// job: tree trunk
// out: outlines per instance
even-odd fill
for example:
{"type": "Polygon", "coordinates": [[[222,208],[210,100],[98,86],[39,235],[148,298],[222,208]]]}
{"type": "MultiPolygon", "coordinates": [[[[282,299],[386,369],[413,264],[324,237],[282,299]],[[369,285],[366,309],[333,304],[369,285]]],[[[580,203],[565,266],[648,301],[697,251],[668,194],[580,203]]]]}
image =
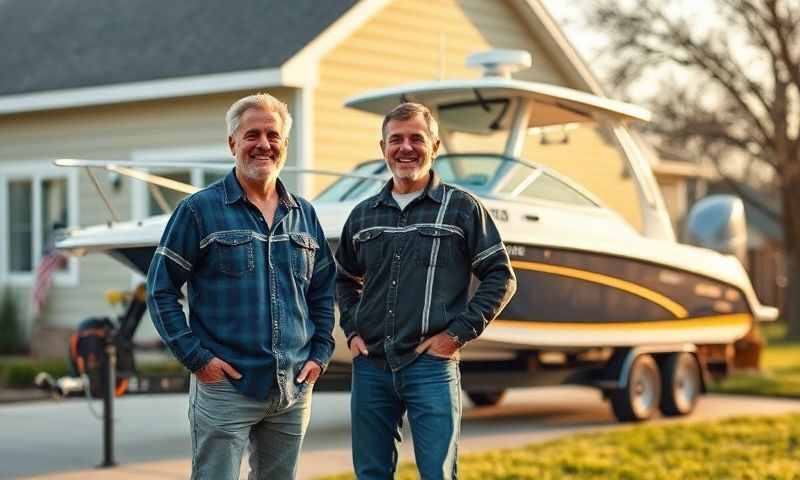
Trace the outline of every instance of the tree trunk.
{"type": "Polygon", "coordinates": [[[786,299],[782,316],[787,322],[789,327],[787,337],[794,339],[800,339],[800,257],[798,250],[794,252],[787,252],[788,264],[787,276],[788,278],[788,285],[786,291],[786,299]]]}
{"type": "Polygon", "coordinates": [[[791,175],[792,179],[785,181],[782,189],[783,217],[786,260],[787,260],[787,270],[788,284],[786,292],[786,299],[782,316],[788,323],[788,337],[794,339],[800,339],[800,175],[791,175]]]}

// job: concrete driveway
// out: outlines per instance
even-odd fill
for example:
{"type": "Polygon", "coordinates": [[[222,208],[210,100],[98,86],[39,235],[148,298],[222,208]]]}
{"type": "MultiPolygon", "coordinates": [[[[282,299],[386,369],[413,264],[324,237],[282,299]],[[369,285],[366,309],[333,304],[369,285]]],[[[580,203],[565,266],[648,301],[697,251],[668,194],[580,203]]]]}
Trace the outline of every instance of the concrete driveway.
{"type": "MultiPolygon", "coordinates": [[[[101,422],[93,418],[84,400],[0,405],[0,478],[72,479],[76,480],[113,479],[184,479],[188,477],[190,452],[185,395],[124,397],[116,402],[116,459],[120,466],[112,469],[95,469],[102,456],[101,422]]],[[[513,390],[499,407],[465,408],[460,451],[464,453],[517,446],[551,439],[579,432],[619,428],[597,390],[580,387],[548,387],[513,390]]],[[[301,460],[299,478],[313,478],[321,475],[350,470],[349,393],[319,393],[314,396],[312,420],[301,460]]],[[[693,421],[747,414],[777,414],[800,410],[800,400],[776,399],[757,397],[707,395],[689,419],[693,421]]],[[[413,459],[411,437],[407,432],[401,454],[403,459],[413,459]]]]}

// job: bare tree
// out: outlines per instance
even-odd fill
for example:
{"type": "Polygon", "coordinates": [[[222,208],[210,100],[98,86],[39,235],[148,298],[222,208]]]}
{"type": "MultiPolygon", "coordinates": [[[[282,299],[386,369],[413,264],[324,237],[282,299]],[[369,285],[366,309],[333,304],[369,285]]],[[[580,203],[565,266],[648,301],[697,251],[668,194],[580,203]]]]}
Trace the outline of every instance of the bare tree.
{"type": "MultiPolygon", "coordinates": [[[[676,0],[594,0],[588,14],[588,26],[609,35],[610,43],[603,56],[610,62],[611,84],[646,104],[656,113],[655,130],[673,146],[679,145],[693,154],[707,156],[723,173],[727,163],[744,159],[770,171],[773,190],[780,192],[789,283],[788,300],[783,316],[790,322],[789,335],[800,339],[800,142],[798,138],[800,127],[800,0],[707,0],[698,3],[676,0]]],[[[765,205],[760,206],[777,219],[778,214],[765,205]]]]}

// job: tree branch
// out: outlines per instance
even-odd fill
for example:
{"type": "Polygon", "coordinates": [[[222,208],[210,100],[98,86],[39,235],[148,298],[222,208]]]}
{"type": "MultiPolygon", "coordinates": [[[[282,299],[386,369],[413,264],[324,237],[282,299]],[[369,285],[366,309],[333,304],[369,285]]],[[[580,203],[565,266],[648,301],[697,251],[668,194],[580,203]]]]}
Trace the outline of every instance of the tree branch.
{"type": "MultiPolygon", "coordinates": [[[[787,31],[787,26],[784,20],[779,13],[776,0],[766,0],[766,4],[771,16],[771,24],[776,35],[780,49],[780,53],[787,71],[796,87],[800,90],[800,59],[792,58],[787,39],[787,31]]],[[[788,31],[791,31],[796,27],[789,25],[788,31]]]]}
{"type": "Polygon", "coordinates": [[[722,170],[718,159],[714,159],[713,163],[717,172],[722,180],[739,196],[759,210],[769,218],[778,222],[781,222],[782,216],[778,210],[766,204],[759,198],[753,195],[739,185],[739,182],[725,174],[722,170]]]}

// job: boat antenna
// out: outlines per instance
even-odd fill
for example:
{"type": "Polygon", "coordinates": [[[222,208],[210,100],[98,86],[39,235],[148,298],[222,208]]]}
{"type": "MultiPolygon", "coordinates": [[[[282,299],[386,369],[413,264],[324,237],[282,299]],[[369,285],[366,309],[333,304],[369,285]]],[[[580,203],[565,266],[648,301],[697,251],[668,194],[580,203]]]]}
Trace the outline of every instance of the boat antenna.
{"type": "Polygon", "coordinates": [[[522,50],[495,49],[476,53],[469,56],[466,61],[466,67],[482,68],[484,77],[497,77],[511,79],[511,74],[518,71],[532,67],[532,58],[529,52],[522,50]]]}

